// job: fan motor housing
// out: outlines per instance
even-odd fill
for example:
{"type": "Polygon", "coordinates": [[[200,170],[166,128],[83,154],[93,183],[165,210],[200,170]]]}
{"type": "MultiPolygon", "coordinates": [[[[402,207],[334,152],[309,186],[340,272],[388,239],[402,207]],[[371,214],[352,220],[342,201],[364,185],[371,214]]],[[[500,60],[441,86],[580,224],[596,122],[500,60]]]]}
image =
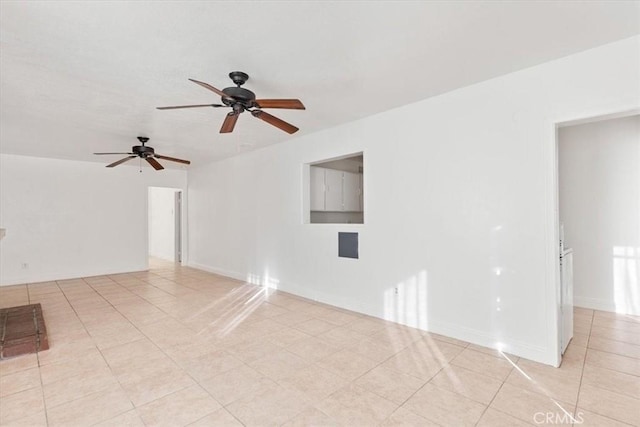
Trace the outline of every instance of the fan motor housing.
{"type": "Polygon", "coordinates": [[[138,145],[140,146],[133,146],[132,148],[132,152],[140,157],[145,158],[149,157],[154,155],[154,150],[152,147],[148,147],[143,145],[138,145]]]}
{"type": "Polygon", "coordinates": [[[226,94],[235,99],[234,100],[230,100],[226,98],[222,98],[222,102],[226,105],[230,106],[236,102],[238,102],[243,105],[249,107],[253,106],[256,96],[252,91],[239,87],[229,87],[221,90],[226,94]]]}

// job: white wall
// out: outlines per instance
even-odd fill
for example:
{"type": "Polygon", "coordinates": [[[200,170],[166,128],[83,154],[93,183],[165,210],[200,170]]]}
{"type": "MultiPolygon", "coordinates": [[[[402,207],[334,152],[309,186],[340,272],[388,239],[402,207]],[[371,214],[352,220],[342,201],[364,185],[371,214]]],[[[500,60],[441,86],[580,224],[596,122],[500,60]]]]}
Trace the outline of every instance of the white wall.
{"type": "Polygon", "coordinates": [[[640,315],[640,116],[635,116],[561,128],[559,132],[559,166],[560,218],[564,225],[566,246],[573,248],[574,282],[574,301],[577,306],[640,315]]]}
{"type": "Polygon", "coordinates": [[[146,167],[141,174],[136,167],[123,165],[112,169],[105,168],[103,163],[58,160],[8,155],[0,155],[0,227],[6,228],[7,233],[0,243],[0,284],[5,285],[148,269],[147,210],[147,189],[149,185],[186,188],[186,171],[166,169],[158,172],[146,167]],[[28,268],[22,268],[23,263],[28,264],[28,268]]]}
{"type": "Polygon", "coordinates": [[[189,225],[196,232],[189,235],[190,265],[271,285],[294,293],[383,318],[387,318],[484,345],[499,346],[512,353],[550,364],[559,364],[557,266],[555,123],[640,106],[640,37],[636,37],[468,87],[315,134],[302,135],[287,142],[189,171],[189,225]],[[366,225],[303,224],[303,164],[363,150],[366,167],[364,176],[366,225]],[[337,231],[359,231],[360,260],[344,259],[337,256],[337,231]]]}
{"type": "Polygon", "coordinates": [[[150,187],[148,192],[149,196],[148,207],[149,216],[148,220],[149,232],[149,255],[171,261],[175,261],[175,195],[177,190],[169,188],[154,187],[150,187]]]}

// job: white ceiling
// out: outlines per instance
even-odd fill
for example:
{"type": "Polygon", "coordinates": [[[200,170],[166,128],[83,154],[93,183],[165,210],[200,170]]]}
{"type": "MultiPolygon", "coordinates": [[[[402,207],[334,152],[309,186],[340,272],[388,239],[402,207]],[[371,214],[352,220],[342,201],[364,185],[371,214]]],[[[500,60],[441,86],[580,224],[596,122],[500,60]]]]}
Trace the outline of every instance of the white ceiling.
{"type": "Polygon", "coordinates": [[[151,137],[150,144],[161,154],[191,159],[194,165],[291,139],[289,135],[245,113],[240,118],[233,134],[218,134],[226,109],[155,110],[156,106],[220,102],[220,97],[186,80],[193,77],[221,89],[233,85],[227,76],[233,69],[249,73],[250,79],[245,86],[262,98],[300,98],[308,110],[268,110],[302,129],[296,135],[311,133],[504,74],[640,33],[640,1],[606,1],[418,2],[312,1],[210,2],[118,2],[0,1],[0,152],[45,157],[98,161],[118,160],[91,155],[95,151],[128,151],[138,134],[151,137]]]}

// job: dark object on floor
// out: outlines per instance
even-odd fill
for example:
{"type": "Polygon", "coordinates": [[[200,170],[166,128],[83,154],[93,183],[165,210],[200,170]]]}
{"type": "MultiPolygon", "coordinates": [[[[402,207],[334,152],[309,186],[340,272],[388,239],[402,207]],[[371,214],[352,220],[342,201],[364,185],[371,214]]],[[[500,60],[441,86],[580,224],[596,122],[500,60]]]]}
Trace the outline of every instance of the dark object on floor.
{"type": "Polygon", "coordinates": [[[43,350],[47,350],[49,347],[44,319],[42,313],[41,305],[38,303],[29,305],[14,307],[0,309],[0,359],[33,353],[43,350]]]}

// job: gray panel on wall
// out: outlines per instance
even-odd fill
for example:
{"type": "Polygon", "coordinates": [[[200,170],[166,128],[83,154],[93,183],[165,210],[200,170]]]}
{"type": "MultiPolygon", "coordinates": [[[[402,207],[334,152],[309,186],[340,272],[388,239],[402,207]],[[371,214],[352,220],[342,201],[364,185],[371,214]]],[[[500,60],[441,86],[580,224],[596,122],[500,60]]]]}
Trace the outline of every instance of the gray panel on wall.
{"type": "Polygon", "coordinates": [[[339,232],[338,235],[338,253],[339,257],[353,258],[357,259],[359,258],[358,249],[358,233],[352,232],[339,232]]]}

